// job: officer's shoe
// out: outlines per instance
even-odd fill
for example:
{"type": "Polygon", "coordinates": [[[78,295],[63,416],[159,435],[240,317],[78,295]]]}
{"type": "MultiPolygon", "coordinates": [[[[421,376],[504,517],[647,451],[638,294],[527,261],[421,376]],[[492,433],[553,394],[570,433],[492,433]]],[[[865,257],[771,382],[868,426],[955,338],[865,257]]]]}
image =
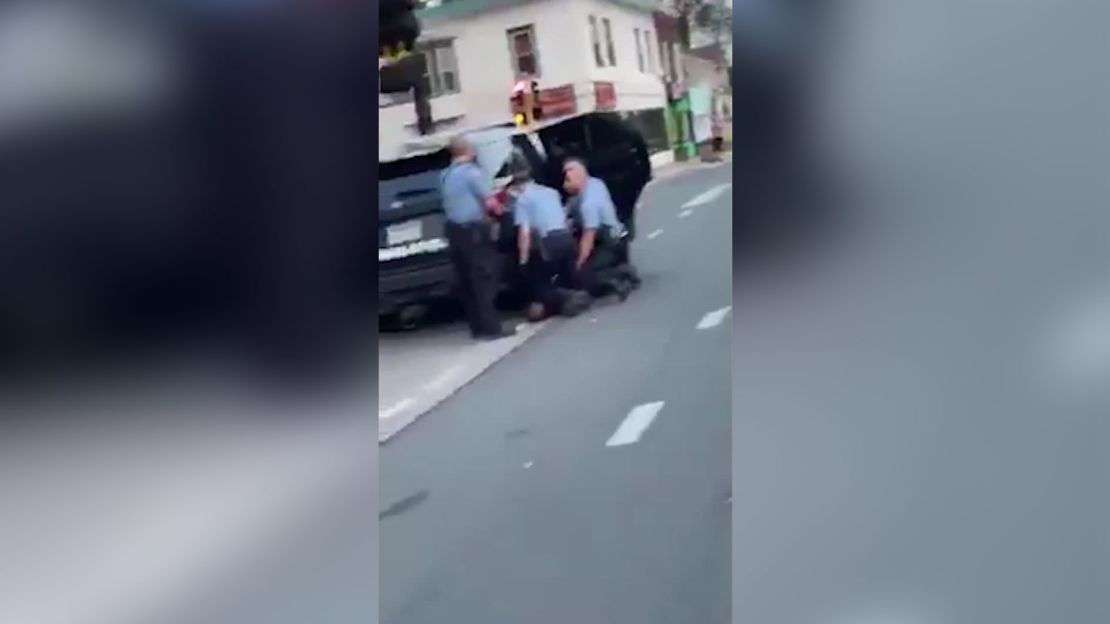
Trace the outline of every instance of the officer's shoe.
{"type": "Polygon", "coordinates": [[[633,289],[633,287],[629,281],[622,279],[614,281],[613,286],[614,291],[619,301],[622,302],[626,301],[633,289]]]}
{"type": "Polygon", "coordinates": [[[638,272],[634,266],[630,264],[626,264],[621,267],[620,272],[621,276],[626,279],[633,290],[639,289],[642,285],[642,281],[638,274],[638,272]]]}

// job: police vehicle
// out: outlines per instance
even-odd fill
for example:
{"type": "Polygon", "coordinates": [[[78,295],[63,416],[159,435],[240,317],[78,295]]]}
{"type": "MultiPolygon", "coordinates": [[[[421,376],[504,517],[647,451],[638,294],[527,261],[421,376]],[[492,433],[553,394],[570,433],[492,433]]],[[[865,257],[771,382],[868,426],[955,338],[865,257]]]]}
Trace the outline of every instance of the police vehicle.
{"type": "MultiPolygon", "coordinates": [[[[455,277],[449,257],[439,186],[441,173],[451,161],[445,147],[454,133],[424,136],[410,143],[410,155],[402,159],[379,164],[378,260],[379,314],[387,323],[410,327],[418,325],[433,303],[455,299],[455,277]]],[[[615,113],[588,113],[574,117],[554,120],[522,128],[511,124],[481,128],[464,134],[476,148],[478,163],[490,177],[496,191],[509,183],[513,153],[523,156],[537,181],[562,191],[564,159],[577,156],[587,161],[592,174],[607,182],[621,219],[634,237],[635,227],[635,206],[642,191],[651,178],[651,165],[642,136],[615,113]]],[[[502,223],[499,246],[505,257],[505,269],[502,273],[502,302],[507,305],[518,303],[516,296],[519,282],[511,220],[502,223]]]]}

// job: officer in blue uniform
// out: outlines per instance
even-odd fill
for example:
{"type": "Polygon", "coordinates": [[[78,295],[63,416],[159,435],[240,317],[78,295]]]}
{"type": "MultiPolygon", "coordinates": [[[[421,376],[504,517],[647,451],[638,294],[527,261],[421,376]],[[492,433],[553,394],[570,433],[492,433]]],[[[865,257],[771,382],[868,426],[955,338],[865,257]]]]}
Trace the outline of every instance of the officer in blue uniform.
{"type": "Polygon", "coordinates": [[[581,230],[575,264],[580,285],[592,295],[599,296],[612,292],[622,300],[626,298],[631,290],[639,284],[639,278],[628,259],[627,242],[627,231],[617,216],[614,203],[605,182],[590,175],[583,161],[572,158],[564,162],[565,188],[572,195],[571,210],[581,230]]]}
{"type": "Polygon", "coordinates": [[[498,288],[498,256],[491,218],[501,215],[502,207],[494,196],[489,179],[476,162],[476,154],[472,144],[460,137],[452,140],[449,146],[452,162],[441,176],[441,191],[443,206],[447,220],[446,231],[451,259],[456,271],[460,295],[463,301],[470,329],[475,338],[486,339],[505,337],[515,333],[513,329],[503,327],[495,305],[498,288]]]}
{"type": "Polygon", "coordinates": [[[513,186],[515,201],[513,212],[517,233],[518,262],[525,269],[532,306],[541,305],[543,310],[530,312],[529,317],[534,319],[556,313],[574,317],[589,306],[589,298],[577,288],[576,245],[568,224],[567,214],[558,191],[535,182],[526,164],[519,157],[514,161],[513,186]]]}

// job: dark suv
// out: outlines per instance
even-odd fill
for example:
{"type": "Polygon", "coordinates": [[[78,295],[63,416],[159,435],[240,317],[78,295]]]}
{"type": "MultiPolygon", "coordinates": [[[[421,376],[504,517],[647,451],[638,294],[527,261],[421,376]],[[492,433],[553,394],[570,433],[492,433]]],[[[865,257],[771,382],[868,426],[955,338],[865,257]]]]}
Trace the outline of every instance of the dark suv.
{"type": "MultiPolygon", "coordinates": [[[[455,279],[448,255],[439,190],[439,174],[450,162],[445,148],[379,165],[379,316],[400,316],[415,322],[430,302],[454,298],[455,279]]],[[[635,236],[635,207],[642,190],[651,178],[651,165],[642,136],[616,114],[591,113],[524,131],[506,128],[501,132],[481,131],[482,140],[475,140],[480,165],[490,173],[496,188],[508,181],[511,154],[520,153],[529,164],[537,182],[562,190],[562,162],[568,157],[579,157],[586,161],[592,174],[604,180],[610,188],[620,218],[635,236]]],[[[506,259],[502,280],[502,291],[511,299],[516,284],[515,241],[510,222],[503,223],[500,247],[506,259]]]]}

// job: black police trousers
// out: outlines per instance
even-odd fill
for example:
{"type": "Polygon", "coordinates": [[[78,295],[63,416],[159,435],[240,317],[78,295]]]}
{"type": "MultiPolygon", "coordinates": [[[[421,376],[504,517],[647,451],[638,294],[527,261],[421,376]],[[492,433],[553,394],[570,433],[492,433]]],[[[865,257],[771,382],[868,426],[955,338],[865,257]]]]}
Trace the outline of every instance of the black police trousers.
{"type": "Polygon", "coordinates": [[[576,254],[576,244],[570,233],[565,231],[557,231],[550,233],[539,241],[539,252],[530,259],[527,269],[529,300],[543,304],[545,308],[551,311],[558,311],[562,302],[559,289],[575,290],[579,288],[575,266],[576,254]]]}
{"type": "Polygon", "coordinates": [[[498,279],[500,256],[497,251],[489,223],[459,224],[448,222],[446,229],[449,246],[449,254],[456,273],[459,296],[462,300],[471,332],[474,336],[493,335],[502,331],[500,318],[495,306],[499,285],[498,279]]]}
{"type": "Polygon", "coordinates": [[[592,297],[601,297],[618,291],[620,282],[628,281],[623,268],[630,265],[629,250],[627,239],[605,241],[599,240],[578,274],[577,280],[581,289],[586,290],[592,297]]]}

